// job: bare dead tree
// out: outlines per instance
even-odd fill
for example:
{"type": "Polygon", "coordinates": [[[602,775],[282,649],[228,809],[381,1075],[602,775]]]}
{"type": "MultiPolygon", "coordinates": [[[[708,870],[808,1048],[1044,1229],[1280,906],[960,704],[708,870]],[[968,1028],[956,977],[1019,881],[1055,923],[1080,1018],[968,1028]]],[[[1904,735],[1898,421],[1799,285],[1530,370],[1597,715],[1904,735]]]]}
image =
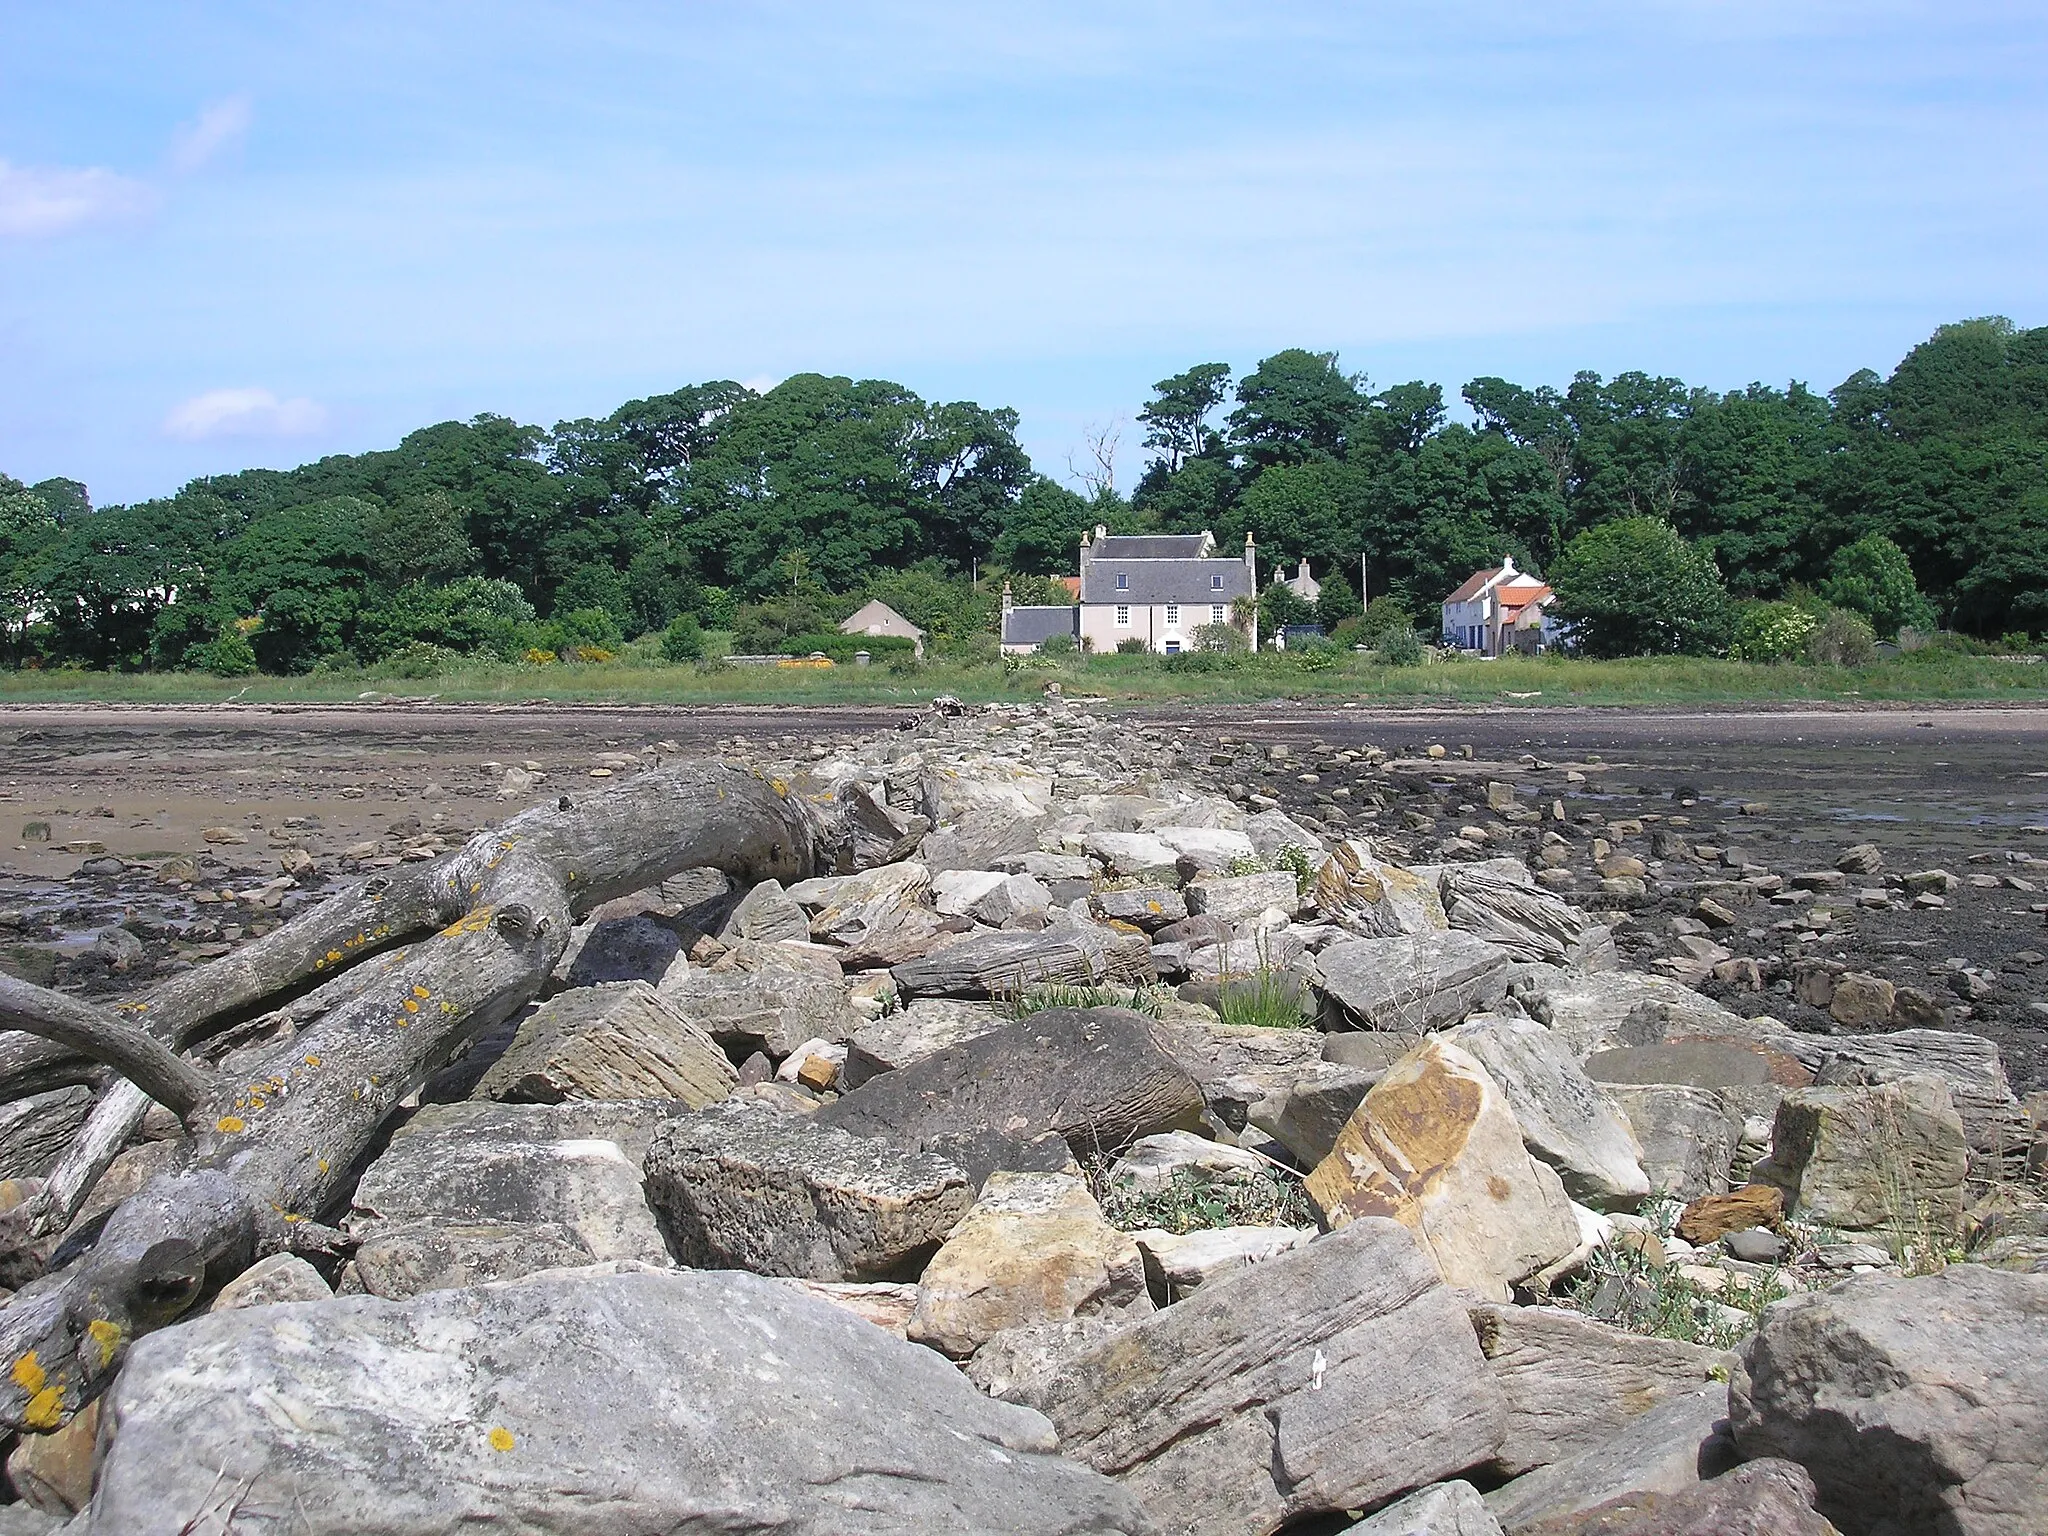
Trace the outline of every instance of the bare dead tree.
{"type": "MultiPolygon", "coordinates": [[[[19,1210],[6,1237],[18,1244],[64,1228],[154,1099],[179,1114],[195,1143],[185,1171],[159,1177],[111,1212],[95,1244],[76,1262],[27,1284],[0,1313],[1,1427],[47,1431],[58,1427],[108,1382],[134,1337],[174,1321],[197,1300],[267,1252],[324,1250],[340,1239],[315,1219],[346,1193],[356,1165],[394,1109],[479,1033],[510,1016],[538,992],[566,948],[574,920],[597,905],[687,868],[712,867],[745,882],[813,874],[825,839],[820,814],[793,787],[723,763],[688,763],[644,774],[584,799],[528,810],[433,863],[360,881],[218,962],[169,979],[133,1002],[111,1010],[11,979],[0,989],[0,1023],[81,1055],[118,1073],[38,1199],[19,1210]],[[276,1027],[270,1043],[234,1053],[235,1069],[208,1069],[186,1051],[211,1031],[255,1015],[276,1027]]],[[[49,1060],[20,1051],[46,1077],[49,1060]]]]}
{"type": "Polygon", "coordinates": [[[1080,482],[1091,499],[1099,499],[1115,491],[1115,458],[1121,442],[1123,427],[1121,420],[1113,418],[1108,423],[1084,425],[1082,453],[1086,462],[1077,458],[1075,451],[1069,450],[1067,460],[1070,477],[1080,482]]]}

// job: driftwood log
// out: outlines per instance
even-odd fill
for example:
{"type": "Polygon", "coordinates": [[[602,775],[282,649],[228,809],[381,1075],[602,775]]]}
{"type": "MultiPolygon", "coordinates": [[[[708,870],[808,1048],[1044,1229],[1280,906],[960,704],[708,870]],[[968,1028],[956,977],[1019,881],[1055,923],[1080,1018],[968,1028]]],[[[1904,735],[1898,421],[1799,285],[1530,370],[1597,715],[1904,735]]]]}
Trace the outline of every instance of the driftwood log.
{"type": "MultiPolygon", "coordinates": [[[[195,1144],[185,1171],[159,1177],[111,1212],[89,1252],[22,1288],[0,1314],[0,1427],[55,1430],[110,1380],[132,1338],[169,1323],[265,1252],[321,1250],[340,1237],[317,1221],[342,1194],[390,1113],[479,1033],[508,1017],[537,993],[566,948],[574,919],[599,904],[689,868],[713,867],[745,883],[813,875],[823,842],[820,819],[798,792],[727,764],[690,763],[644,774],[586,798],[524,812],[431,864],[362,881],[239,950],[111,1011],[17,981],[0,988],[0,1022],[119,1073],[40,1197],[16,1216],[14,1240],[65,1226],[154,1098],[181,1116],[195,1144]],[[223,1026],[258,1018],[273,1026],[269,1044],[234,1052],[234,1070],[209,1070],[186,1049],[223,1026]]],[[[17,1047],[33,1081],[48,1086],[56,1054],[17,1047]]],[[[22,1091],[0,1079],[0,1097],[22,1091]]]]}

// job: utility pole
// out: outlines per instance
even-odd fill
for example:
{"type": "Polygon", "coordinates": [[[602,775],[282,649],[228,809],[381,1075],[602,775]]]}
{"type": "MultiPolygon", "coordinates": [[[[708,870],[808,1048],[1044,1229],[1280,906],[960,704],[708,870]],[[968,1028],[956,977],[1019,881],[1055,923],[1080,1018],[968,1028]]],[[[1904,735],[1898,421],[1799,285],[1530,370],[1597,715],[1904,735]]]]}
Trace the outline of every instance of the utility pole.
{"type": "Polygon", "coordinates": [[[1369,604],[1368,567],[1366,552],[1361,551],[1360,558],[1360,599],[1362,609],[1369,604]]]}

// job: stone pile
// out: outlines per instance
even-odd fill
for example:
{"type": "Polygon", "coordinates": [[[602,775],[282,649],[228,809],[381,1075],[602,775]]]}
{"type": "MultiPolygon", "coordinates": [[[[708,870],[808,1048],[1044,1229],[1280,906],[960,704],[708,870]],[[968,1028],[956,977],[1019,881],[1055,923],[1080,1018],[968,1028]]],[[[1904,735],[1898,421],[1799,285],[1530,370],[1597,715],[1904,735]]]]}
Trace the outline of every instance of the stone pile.
{"type": "MultiPolygon", "coordinates": [[[[1211,779],[1227,752],[1050,707],[940,717],[842,752],[758,765],[832,828],[831,868],[785,886],[694,871],[589,913],[544,998],[442,1071],[355,1185],[345,1261],[265,1260],[203,1310],[138,1342],[93,1418],[14,1446],[0,1530],[407,1532],[1036,1532],[1255,1536],[1295,1527],[1380,1533],[2018,1532],[2048,1530],[2048,1206],[2021,1181],[2039,1107],[2019,1104],[1989,1040],[1867,1013],[1839,1034],[1809,1034],[1696,991],[1691,967],[1622,968],[1613,932],[1658,876],[1613,827],[1590,892],[1540,842],[1505,858],[1491,833],[1424,848],[1370,832],[1358,801],[1316,817],[1211,779]]],[[[1473,788],[1500,825],[1543,832],[1556,821],[1502,778],[1473,788]]],[[[1380,764],[1357,752],[1357,765],[1426,784],[1444,760],[1380,764]]],[[[1909,876],[1898,899],[1943,894],[1909,876]]]]}

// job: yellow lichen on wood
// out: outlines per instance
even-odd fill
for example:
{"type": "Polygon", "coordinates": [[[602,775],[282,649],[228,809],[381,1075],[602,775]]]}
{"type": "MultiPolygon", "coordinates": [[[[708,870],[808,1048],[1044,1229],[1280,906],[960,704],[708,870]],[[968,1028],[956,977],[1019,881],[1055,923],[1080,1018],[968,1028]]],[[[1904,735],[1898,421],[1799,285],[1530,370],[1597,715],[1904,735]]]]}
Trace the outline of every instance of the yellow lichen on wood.
{"type": "Polygon", "coordinates": [[[98,1355],[95,1370],[103,1370],[111,1362],[124,1334],[119,1325],[104,1319],[95,1319],[88,1324],[86,1332],[87,1340],[98,1355]]]}
{"type": "Polygon", "coordinates": [[[231,1135],[242,1133],[246,1128],[245,1121],[236,1116],[228,1115],[219,1118],[216,1123],[216,1128],[219,1133],[231,1135]]]}
{"type": "Polygon", "coordinates": [[[516,1437],[507,1429],[501,1426],[491,1428],[487,1438],[492,1449],[499,1452],[509,1452],[516,1447],[516,1437]]]}

